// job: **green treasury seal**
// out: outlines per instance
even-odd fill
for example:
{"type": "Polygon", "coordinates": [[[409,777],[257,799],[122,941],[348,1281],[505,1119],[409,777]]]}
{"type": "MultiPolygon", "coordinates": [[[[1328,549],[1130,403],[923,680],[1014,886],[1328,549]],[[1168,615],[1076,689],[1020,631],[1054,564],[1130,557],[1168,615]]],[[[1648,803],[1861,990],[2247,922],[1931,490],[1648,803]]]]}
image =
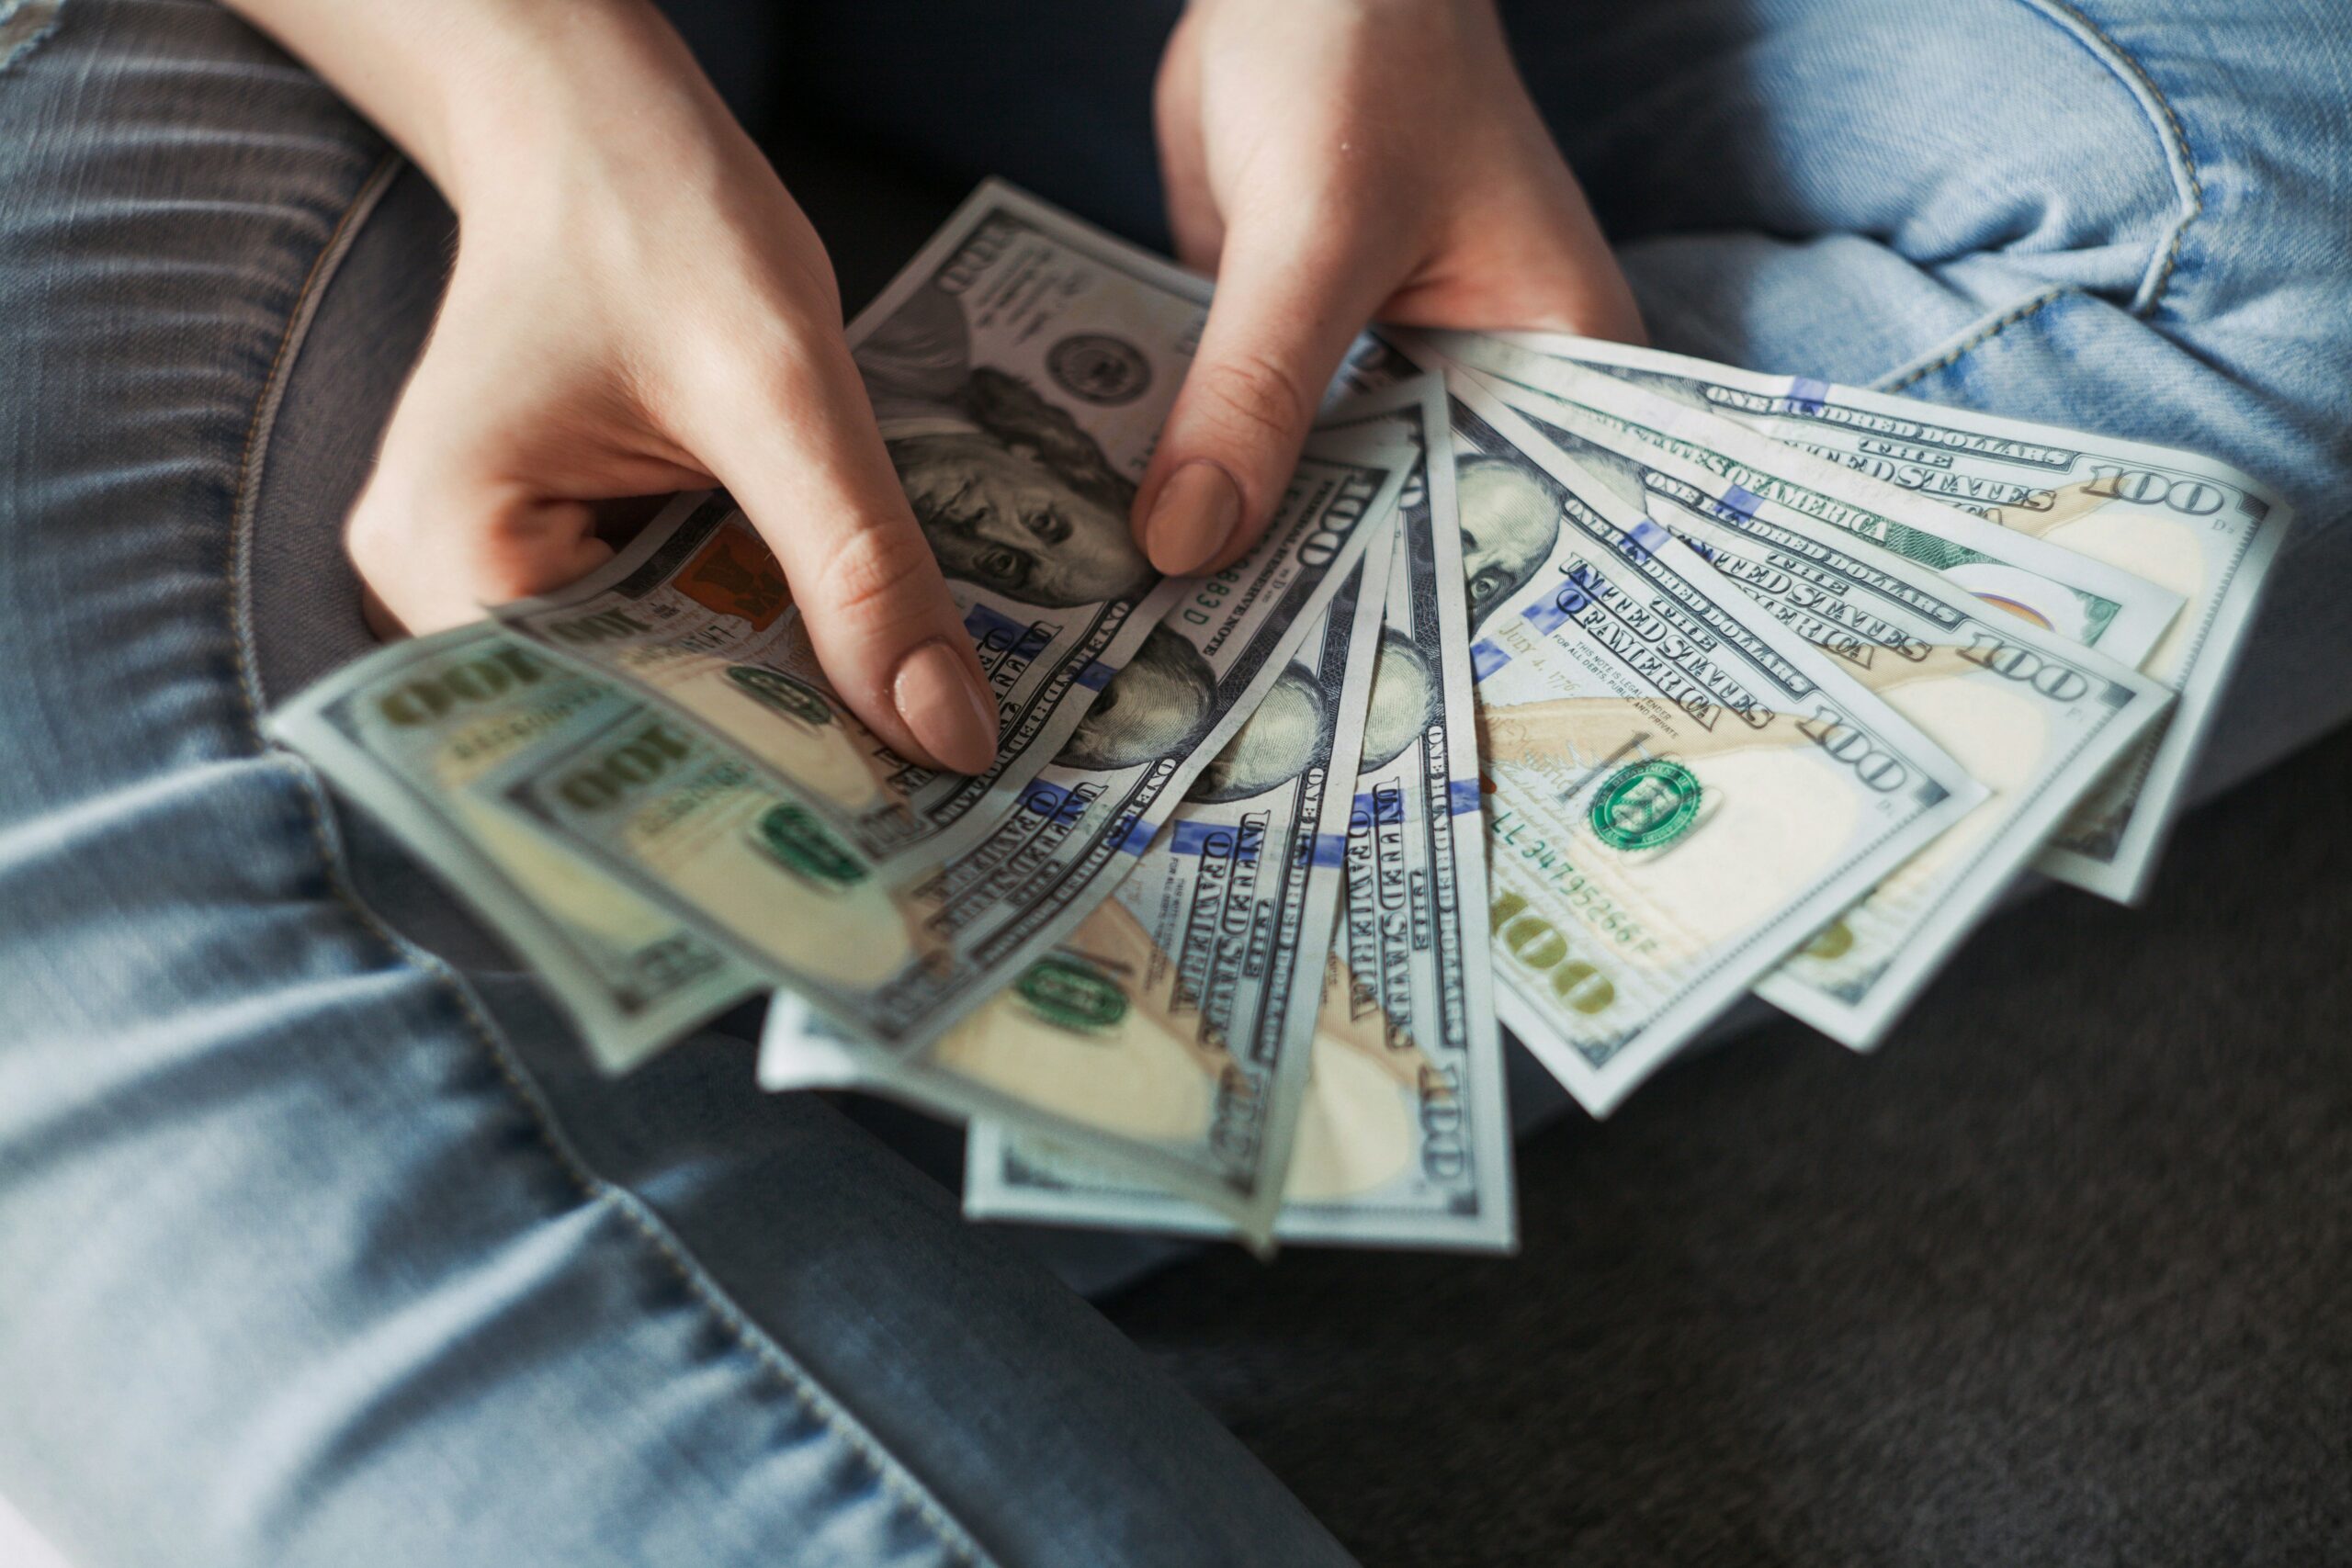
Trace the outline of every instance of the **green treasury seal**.
{"type": "Polygon", "coordinates": [[[867,876],[867,869],[800,805],[786,802],[774,806],[761,815],[753,829],[753,840],[775,861],[804,880],[830,891],[852,886],[867,876]]]}
{"type": "Polygon", "coordinates": [[[1015,991],[1042,1020],[1069,1032],[1084,1034],[1104,1032],[1115,1026],[1128,1011],[1128,998],[1116,979],[1091,964],[1065,953],[1052,953],[1034,963],[1016,982],[1015,991]]]}
{"type": "Polygon", "coordinates": [[[1599,791],[1589,810],[1589,819],[1596,835],[1607,845],[1628,852],[1647,851],[1670,842],[1687,831],[1698,816],[1702,795],[1701,782],[1688,768],[1671,761],[1654,759],[1626,765],[1610,777],[1599,791]]]}
{"type": "Polygon", "coordinates": [[[788,675],[756,665],[736,664],[727,667],[725,676],[744,694],[778,713],[814,729],[833,723],[833,711],[824,696],[813,687],[788,675]]]}

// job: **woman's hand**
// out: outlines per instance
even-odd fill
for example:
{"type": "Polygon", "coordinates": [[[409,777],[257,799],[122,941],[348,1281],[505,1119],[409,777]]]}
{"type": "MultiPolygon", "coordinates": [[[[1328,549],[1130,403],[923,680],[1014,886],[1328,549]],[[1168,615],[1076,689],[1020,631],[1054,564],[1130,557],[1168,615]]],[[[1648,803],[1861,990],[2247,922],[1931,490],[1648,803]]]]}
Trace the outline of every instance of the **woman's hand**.
{"type": "Polygon", "coordinates": [[[723,482],[782,562],[820,660],[847,705],[895,750],[970,773],[983,770],[996,752],[996,707],[937,565],[898,483],[842,333],[838,292],[825,252],[801,212],[659,14],[634,0],[243,0],[407,146],[449,197],[460,218],[458,254],[440,318],[388,429],[378,465],[348,523],[350,553],[372,593],[410,631],[430,631],[478,617],[480,607],[561,586],[610,556],[594,534],[591,502],[723,482]]]}
{"type": "Polygon", "coordinates": [[[1643,336],[1635,304],[1581,193],[1516,74],[1491,0],[1193,0],[1168,45],[1158,83],[1158,130],[1174,232],[1182,259],[1217,276],[1217,290],[1198,355],[1136,498],[1136,536],[1156,567],[1171,574],[1216,570],[1239,556],[1262,530],[1295,464],[1321,396],[1351,341],[1367,319],[1470,329],[1550,328],[1636,342],[1643,336]]]}

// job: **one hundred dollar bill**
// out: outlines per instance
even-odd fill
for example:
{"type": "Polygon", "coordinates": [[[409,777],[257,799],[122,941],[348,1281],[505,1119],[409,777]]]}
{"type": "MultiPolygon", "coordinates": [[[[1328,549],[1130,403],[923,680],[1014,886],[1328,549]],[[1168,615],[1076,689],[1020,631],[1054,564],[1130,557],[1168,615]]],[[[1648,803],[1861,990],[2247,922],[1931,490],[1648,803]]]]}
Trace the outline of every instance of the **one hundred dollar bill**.
{"type": "MultiPolygon", "coordinates": [[[[500,623],[556,656],[674,709],[678,716],[740,748],[769,777],[807,801],[834,834],[878,864],[938,863],[1017,807],[1022,788],[1076,727],[1097,691],[1150,629],[1136,604],[1103,606],[1091,635],[1056,649],[1050,627],[1010,623],[987,604],[966,608],[967,626],[1006,715],[998,763],[980,776],[931,770],[899,758],[842,704],[821,671],[779,564],[729,496],[713,491],[676,499],[605,566],[552,594],[492,608],[500,623]]],[[[1179,585],[1160,584],[1142,603],[1143,613],[1164,614],[1179,585]]]]}
{"type": "Polygon", "coordinates": [[[1861,475],[1876,493],[1916,494],[2154,582],[2186,601],[2150,651],[2133,652],[2127,643],[2098,640],[2101,651],[2136,665],[2178,693],[2173,713],[2098,784],[2060,830],[2040,863],[2053,875],[2128,904],[2143,895],[2285,531],[2292,513],[2269,488],[2223,463],[2186,452],[2008,419],[1804,378],[1765,376],[1679,356],[1571,338],[1511,334],[1514,344],[1548,356],[1564,356],[1734,421],[1861,475]]]}
{"type": "Polygon", "coordinates": [[[859,1043],[869,1083],[962,1117],[1007,1102],[936,1066],[928,1049],[949,1025],[1064,937],[1125,875],[1191,785],[1280,680],[1290,652],[1391,512],[1412,461],[1410,450],[1353,431],[1315,436],[1259,546],[1224,572],[1186,581],[1183,598],[1114,675],[1053,761],[1033,778],[1014,812],[975,845],[940,866],[886,869],[833,833],[808,800],[753,764],[742,750],[656,705],[619,698],[575,716],[552,744],[536,747],[476,786],[738,953],[859,1043]]]}
{"type": "Polygon", "coordinates": [[[713,1014],[763,987],[764,978],[724,947],[611,874],[579,860],[469,788],[484,774],[539,744],[577,713],[609,696],[609,688],[491,626],[480,623],[381,649],[311,687],[266,721],[271,736],[311,760],[337,787],[368,809],[455,887],[543,978],[578,1027],[595,1063],[606,1072],[624,1072],[713,1014]]]}
{"type": "MultiPolygon", "coordinates": [[[[1442,384],[1423,376],[1411,384],[1359,399],[1339,419],[1405,420],[1417,449],[1439,456],[1406,491],[1400,547],[1388,572],[1376,675],[1345,836],[1346,891],[1313,1039],[1313,1069],[1273,1235],[1282,1242],[1508,1250],[1515,1239],[1509,1116],[1488,963],[1484,829],[1480,815],[1462,553],[1442,384]]],[[[976,1216],[1211,1235],[1232,1231],[1224,1214],[1119,1174],[1058,1145],[979,1122],[968,1145],[966,1206],[976,1216]]]]}
{"type": "MultiPolygon", "coordinates": [[[[1314,1049],[1324,964],[1342,880],[1342,846],[1379,643],[1382,598],[1363,584],[1367,569],[1385,579],[1393,525],[1370,548],[1267,698],[1194,785],[1131,874],[1073,933],[946,1034],[932,1054],[938,1066],[1052,1115],[1064,1133],[1055,1139],[1011,1134],[1055,1167],[1112,1172],[1118,1185],[1181,1193],[1255,1246],[1268,1240],[1292,1158],[1314,1049]]],[[[771,1025],[763,1081],[790,1068],[769,1058],[785,1049],[771,1025]]]]}
{"type": "Polygon", "coordinates": [[[1484,388],[1449,370],[1484,769],[1498,1010],[1503,1021],[1594,1114],[1602,1114],[1764,973],[1972,809],[1985,793],[1947,752],[1600,479],[1561,452],[1484,388]]]}
{"type": "MultiPolygon", "coordinates": [[[[1865,476],[1818,454],[1772,439],[1665,389],[1655,376],[1625,373],[1530,347],[1526,335],[1439,332],[1417,340],[1446,359],[1486,376],[1560,398],[1695,462],[1719,464],[1724,479],[1942,572],[1976,595],[2127,664],[2140,665],[2175,620],[2183,602],[2179,594],[2105,561],[2006,529],[1975,515],[1865,476]]],[[[1546,346],[1586,341],[1555,337],[1546,346]]]]}
{"type": "Polygon", "coordinates": [[[1197,343],[1209,287],[1169,263],[1102,234],[1012,187],[992,181],[981,186],[849,328],[849,339],[905,492],[941,563],[999,703],[998,760],[977,777],[931,770],[899,758],[841,705],[820,671],[783,573],[751,523],[725,494],[681,498],[610,564],[559,592],[494,612],[518,631],[608,677],[665,699],[744,751],[775,782],[797,791],[836,835],[885,868],[943,862],[984,836],[1019,807],[1023,786],[1065,746],[1111,671],[1123,667],[1188,588],[1160,580],[1133,542],[1126,522],[1139,479],[1197,343]]]}
{"type": "Polygon", "coordinates": [[[1991,793],[1968,815],[1757,983],[1759,995],[1858,1050],[1872,1047],[2089,787],[2171,705],[2171,692],[2152,678],[2022,619],[1996,611],[1940,574],[1777,502],[1752,496],[1723,478],[1719,467],[1694,463],[1564,401],[1506,382],[1489,386],[1583,468],[1687,543],[1798,634],[1838,657],[1849,673],[1934,739],[1991,793]]]}

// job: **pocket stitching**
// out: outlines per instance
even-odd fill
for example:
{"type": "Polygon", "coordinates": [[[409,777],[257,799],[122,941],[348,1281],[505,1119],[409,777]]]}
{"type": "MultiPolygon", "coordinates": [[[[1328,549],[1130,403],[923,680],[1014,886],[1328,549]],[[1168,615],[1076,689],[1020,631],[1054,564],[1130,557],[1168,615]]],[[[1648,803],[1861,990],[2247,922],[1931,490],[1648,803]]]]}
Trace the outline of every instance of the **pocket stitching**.
{"type": "Polygon", "coordinates": [[[2071,36],[2120,79],[2141,107],[2172,165],[2182,207],[2161,254],[2151,257],[2148,273],[2129,309],[2133,316],[2145,317],[2154,310],[2175,274],[2187,231],[2205,212],[2205,194],[2201,176],[2177,114],[2144,66],[2073,4],[2064,0],[2021,0],[2071,36]]]}
{"type": "Polygon", "coordinates": [[[1873,390],[1899,392],[1937,371],[1947,368],[1986,342],[2016,323],[2029,318],[2056,299],[2074,292],[2072,287],[2061,285],[2047,288],[1966,333],[1960,341],[1948,349],[1915,366],[1873,383],[1873,390]]]}

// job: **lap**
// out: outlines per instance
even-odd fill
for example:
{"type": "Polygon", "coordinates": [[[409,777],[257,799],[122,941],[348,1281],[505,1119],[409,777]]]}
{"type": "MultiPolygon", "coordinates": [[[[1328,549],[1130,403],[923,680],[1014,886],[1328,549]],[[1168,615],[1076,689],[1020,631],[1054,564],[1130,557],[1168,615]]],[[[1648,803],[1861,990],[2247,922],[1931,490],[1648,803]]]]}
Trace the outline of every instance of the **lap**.
{"type": "MultiPolygon", "coordinates": [[[[1766,370],[1801,373],[2208,454],[2278,488],[2299,513],[2192,788],[2206,797],[2352,716],[2352,687],[2338,676],[2352,647],[2352,536],[2342,498],[2352,486],[2352,403],[2340,367],[2352,358],[2352,243],[2342,230],[2352,190],[2339,103],[2352,70],[2352,12],[2288,0],[1962,0],[1928,7],[1849,0],[1504,0],[1521,71],[1613,237],[1658,345],[1766,370]]],[[[1164,243],[1147,103],[1153,59],[1179,8],[1173,0],[1032,0],[939,9],[915,0],[805,7],[785,71],[788,99],[831,125],[918,158],[953,182],[998,172],[1145,242],[1164,243]]]]}
{"type": "MultiPolygon", "coordinates": [[[[1521,71],[1619,246],[1661,346],[2199,448],[2286,485],[2352,462],[2342,435],[2347,398],[2333,367],[2352,347],[2352,316],[2339,308],[2352,265],[2339,215],[2352,200],[2352,169],[2333,109],[2352,63],[2352,14],[2287,0],[2161,5],[2153,0],[1964,0],[1928,8],[1853,0],[1503,0],[1521,71]]],[[[1148,104],[1152,66],[1177,0],[1001,0],[939,12],[921,0],[803,6],[781,71],[786,98],[810,118],[921,161],[952,183],[1000,173],[1147,243],[1164,243],[1148,104]]]]}
{"type": "Polygon", "coordinates": [[[2352,688],[2339,677],[2352,640],[2352,535],[2342,499],[2352,475],[2351,408],[2338,367],[2352,359],[2352,246],[2341,231],[2352,182],[2334,85],[2352,71],[2352,12],[2276,0],[2157,6],[2145,0],[1969,0],[1927,8],[1838,0],[1667,0],[1643,8],[1518,6],[1522,59],[1532,84],[1611,227],[1660,346],[1760,368],[1820,376],[2044,423],[2181,447],[2227,460],[2279,489],[2299,514],[2198,772],[2194,794],[2205,798],[2352,716],[2352,688]]]}
{"type": "Polygon", "coordinates": [[[82,1562],[594,1562],[1218,1561],[1340,1559],[1338,1549],[1260,1467],[1080,1302],[956,1215],[943,1195],[820,1102],[756,1095],[741,1049],[697,1042],[621,1085],[596,1080],[534,988],[462,931],[420,935],[377,905],[447,903],[255,729],[260,706],[358,644],[335,526],[435,294],[444,236],[380,141],[313,80],[209,4],[68,0],[55,30],[0,70],[0,1187],[1,1486],[82,1562]]]}
{"type": "MultiPolygon", "coordinates": [[[[514,1561],[752,1561],[784,1537],[809,1559],[1246,1555],[1334,1551],[1277,1486],[1070,1299],[957,1224],[935,1196],[823,1107],[751,1096],[744,1064],[697,1046],[617,1089],[591,1080],[540,1004],[407,868],[254,736],[255,708],[360,646],[334,530],[438,288],[432,203],[327,92],[206,5],[67,0],[58,29],[0,68],[0,1376],[17,1402],[0,1433],[0,1484],[96,1563],[163,1554],[175,1561],[438,1560],[454,1530],[514,1561]]],[[[1582,32],[1516,11],[1526,69],[1611,220],[1664,343],[2213,451],[2285,487],[2304,512],[2215,753],[2256,758],[2341,716],[2346,571],[2341,333],[2340,147],[2304,123],[2332,55],[2240,6],[2201,21],[2008,0],[1951,10],[1714,3],[1611,8],[1582,32]]],[[[1157,225],[1143,89],[1172,4],[1101,13],[1040,3],[1023,17],[842,7],[808,22],[808,100],[960,175],[999,169],[1131,231],[1157,225]]]]}

